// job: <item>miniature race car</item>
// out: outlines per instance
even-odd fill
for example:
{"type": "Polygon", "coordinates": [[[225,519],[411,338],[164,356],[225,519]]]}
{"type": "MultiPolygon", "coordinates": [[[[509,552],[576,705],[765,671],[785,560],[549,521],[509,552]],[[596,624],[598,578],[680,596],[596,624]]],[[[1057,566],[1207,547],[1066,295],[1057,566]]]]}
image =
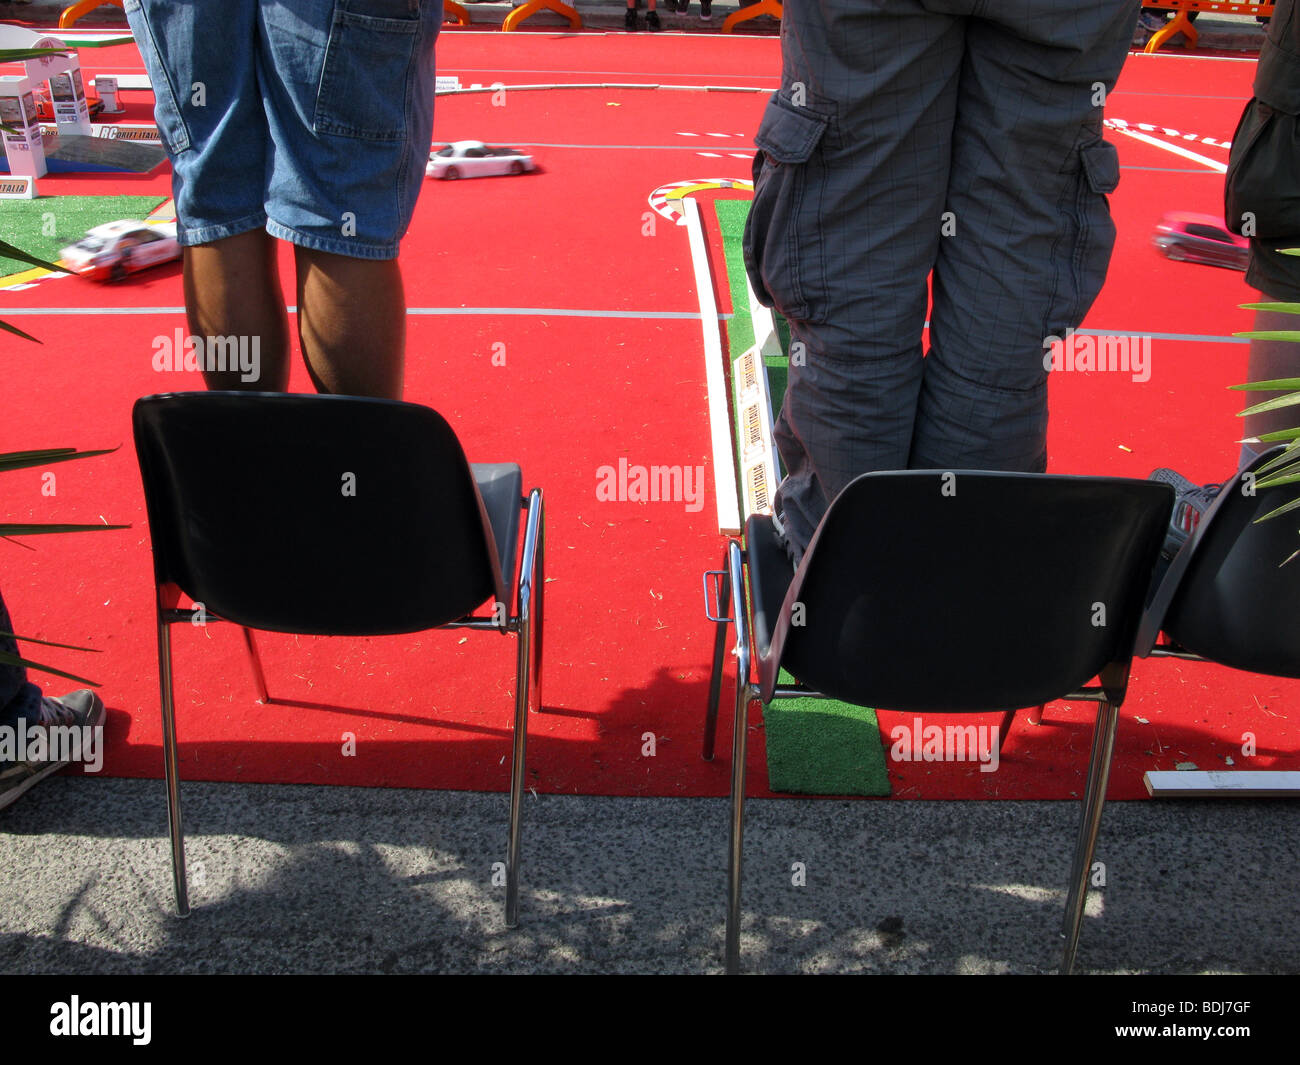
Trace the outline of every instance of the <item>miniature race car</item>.
{"type": "Polygon", "coordinates": [[[1172,260],[1196,262],[1242,270],[1247,270],[1249,256],[1249,240],[1228,231],[1223,219],[1212,215],[1187,212],[1168,212],[1163,216],[1152,237],[1153,245],[1172,260]]]}
{"type": "MultiPolygon", "coordinates": [[[[56,118],[55,110],[50,94],[48,83],[35,86],[33,92],[37,108],[37,115],[40,120],[46,122],[53,122],[56,118]]],[[[85,93],[89,116],[93,118],[99,115],[104,109],[104,102],[92,89],[85,93]]]]}
{"type": "Polygon", "coordinates": [[[174,222],[151,223],[135,220],[121,220],[91,228],[79,242],[61,250],[59,266],[93,280],[121,280],[129,273],[181,258],[181,251],[174,222]]]}
{"type": "Polygon", "coordinates": [[[457,141],[436,152],[431,152],[426,169],[427,176],[448,180],[463,178],[522,173],[535,170],[536,166],[531,156],[513,148],[491,147],[479,141],[457,141]]]}

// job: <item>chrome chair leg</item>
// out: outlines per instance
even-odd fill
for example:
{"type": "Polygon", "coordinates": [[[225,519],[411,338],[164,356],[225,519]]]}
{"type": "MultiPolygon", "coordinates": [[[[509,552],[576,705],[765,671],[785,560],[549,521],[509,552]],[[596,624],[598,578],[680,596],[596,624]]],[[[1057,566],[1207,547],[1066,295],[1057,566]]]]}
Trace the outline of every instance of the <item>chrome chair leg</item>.
{"type": "Polygon", "coordinates": [[[744,810],[746,771],[747,721],[749,704],[754,693],[753,687],[742,676],[737,685],[733,741],[731,787],[731,814],[728,873],[728,899],[725,953],[725,966],[727,974],[736,974],[739,970],[739,942],[741,918],[741,888],[743,856],[744,810]]]}
{"type": "Polygon", "coordinates": [[[539,515],[537,541],[537,556],[532,617],[535,627],[534,651],[533,700],[536,709],[539,713],[543,710],[542,689],[544,632],[545,559],[545,526],[544,505],[539,491],[538,499],[539,515]]]}
{"type": "Polygon", "coordinates": [[[510,817],[507,862],[507,889],[505,923],[508,928],[515,928],[518,923],[519,866],[523,792],[524,788],[527,728],[529,706],[529,681],[532,665],[531,660],[533,631],[525,592],[523,623],[518,634],[517,680],[510,793],[510,817]]]}
{"type": "Polygon", "coordinates": [[[728,870],[728,896],[725,938],[725,970],[729,975],[739,972],[739,944],[741,917],[741,887],[743,864],[744,811],[748,708],[757,691],[750,682],[750,637],[744,597],[743,557],[739,544],[733,540],[729,546],[727,571],[729,576],[736,631],[735,653],[738,661],[733,736],[731,787],[731,815],[728,870]]]}
{"type": "Polygon", "coordinates": [[[252,630],[246,627],[241,627],[241,629],[253,672],[260,702],[264,704],[271,702],[261,661],[252,630]]]}
{"type": "Polygon", "coordinates": [[[518,923],[521,824],[525,771],[527,729],[532,679],[540,669],[540,660],[537,654],[534,597],[539,569],[537,565],[541,543],[542,498],[540,490],[534,489],[530,495],[529,514],[525,534],[518,591],[519,614],[517,635],[516,700],[513,736],[510,796],[510,817],[507,859],[507,889],[505,925],[513,929],[518,923]]]}
{"type": "Polygon", "coordinates": [[[185,917],[191,912],[188,897],[178,773],[178,753],[175,720],[170,633],[168,623],[159,616],[158,623],[158,649],[162,713],[164,766],[166,782],[169,832],[172,858],[174,887],[178,916],[185,917]]]}
{"type": "Polygon", "coordinates": [[[1119,715],[1119,706],[1104,700],[1099,706],[1081,820],[1071,869],[1063,932],[1065,943],[1061,969],[1061,974],[1069,974],[1074,964],[1086,901],[1088,881],[1101,821],[1119,715]]]}
{"type": "Polygon", "coordinates": [[[730,613],[730,575],[727,569],[728,560],[725,556],[718,595],[719,619],[716,623],[714,648],[702,752],[703,760],[712,761],[714,757],[717,719],[719,709],[728,624],[730,613]]]}

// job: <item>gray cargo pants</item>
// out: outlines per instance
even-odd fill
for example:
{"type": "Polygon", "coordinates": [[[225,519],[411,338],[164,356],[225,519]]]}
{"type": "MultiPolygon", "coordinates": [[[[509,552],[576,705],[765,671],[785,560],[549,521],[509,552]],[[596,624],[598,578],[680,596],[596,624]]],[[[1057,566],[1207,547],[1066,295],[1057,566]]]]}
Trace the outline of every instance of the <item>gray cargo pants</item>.
{"type": "Polygon", "coordinates": [[[873,470],[919,468],[1043,471],[1046,467],[1047,387],[1044,340],[1080,323],[1103,283],[1115,235],[1105,196],[1118,184],[1118,153],[1102,137],[1102,104],[1126,57],[1139,7],[1127,0],[787,0],[782,24],[783,86],[769,102],[756,137],[755,192],[744,241],[746,264],[757,295],[788,318],[792,336],[789,382],[774,434],[787,472],[775,499],[795,555],[801,554],[831,500],[857,475],[873,470]],[[921,358],[930,272],[933,276],[928,354],[921,358]]]}

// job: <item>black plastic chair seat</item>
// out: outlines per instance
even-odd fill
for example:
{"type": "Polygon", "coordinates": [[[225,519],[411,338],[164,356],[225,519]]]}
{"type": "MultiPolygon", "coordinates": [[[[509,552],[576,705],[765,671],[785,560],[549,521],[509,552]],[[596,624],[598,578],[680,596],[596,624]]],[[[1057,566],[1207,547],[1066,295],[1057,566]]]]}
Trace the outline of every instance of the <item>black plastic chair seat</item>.
{"type": "MultiPolygon", "coordinates": [[[[1159,547],[1173,496],[1167,486],[1136,480],[971,471],[899,471],[870,474],[854,480],[837,498],[814,536],[777,612],[763,603],[772,632],[769,647],[757,640],[763,699],[769,699],[781,666],[814,690],[843,701],[898,710],[978,712],[1040,705],[1081,687],[1109,663],[1129,657],[1146,586],[1131,577],[1159,547]]],[[[756,547],[749,560],[753,586],[764,590],[787,579],[790,563],[770,549],[770,521],[749,523],[756,547]]]]}
{"type": "Polygon", "coordinates": [[[483,497],[453,431],[436,411],[412,403],[355,397],[214,392],[146,397],[134,408],[137,448],[145,483],[168,483],[169,492],[147,495],[157,582],[174,584],[219,617],[254,629],[320,635],[383,635],[427,630],[466,616],[489,600],[509,602],[503,571],[513,572],[520,495],[517,466],[484,466],[483,479],[493,506],[483,497]],[[506,492],[511,492],[517,514],[504,517],[506,492]],[[340,431],[340,413],[346,413],[346,431],[340,431]]]}

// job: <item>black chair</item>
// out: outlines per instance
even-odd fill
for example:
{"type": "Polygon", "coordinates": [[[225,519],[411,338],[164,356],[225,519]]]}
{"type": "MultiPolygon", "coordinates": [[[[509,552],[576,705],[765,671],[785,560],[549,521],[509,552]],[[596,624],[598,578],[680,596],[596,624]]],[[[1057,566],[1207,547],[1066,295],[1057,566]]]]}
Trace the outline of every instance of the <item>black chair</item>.
{"type": "Polygon", "coordinates": [[[242,625],[260,697],[270,700],[251,629],[321,635],[382,635],[449,627],[492,629],[518,637],[507,869],[506,924],[517,924],[521,819],[528,710],[540,705],[544,568],[543,492],[535,488],[523,499],[521,470],[515,464],[469,464],[448,422],[431,409],[401,401],[337,396],[207,392],[148,396],[137,401],[132,418],[153,546],[165,764],[175,891],[180,915],[189,913],[180,804],[169,625],[192,622],[195,611],[178,609],[183,593],[210,619],[242,625]],[[521,560],[517,563],[520,510],[527,512],[521,560]]]}
{"type": "Polygon", "coordinates": [[[1295,498],[1295,484],[1256,490],[1260,469],[1285,450],[1280,446],[1256,457],[1220,490],[1154,591],[1139,630],[1136,653],[1142,657],[1174,657],[1209,661],[1244,671],[1286,677],[1300,677],[1300,559],[1285,564],[1300,547],[1294,514],[1258,522],[1265,515],[1295,498]],[[1157,643],[1162,630],[1167,639],[1157,643]]]}
{"type": "Polygon", "coordinates": [[[731,540],[722,570],[706,575],[706,613],[717,624],[703,757],[713,754],[728,622],[735,618],[738,671],[733,732],[729,882],[725,959],[728,972],[738,970],[747,710],[753,700],[819,695],[851,703],[908,712],[997,712],[1067,698],[1100,702],[1066,909],[1063,972],[1073,964],[1108,777],[1119,708],[1126,692],[1136,627],[1174,497],[1169,486],[1146,481],[985,472],[900,471],[865,474],[849,484],[831,505],[795,572],[768,517],[752,516],[746,525],[746,548],[731,540]],[[750,680],[751,642],[758,661],[758,684],[750,680]],[[794,686],[777,682],[782,668],[799,680],[794,686]],[[743,580],[748,574],[751,611],[747,613],[743,580]]]}

